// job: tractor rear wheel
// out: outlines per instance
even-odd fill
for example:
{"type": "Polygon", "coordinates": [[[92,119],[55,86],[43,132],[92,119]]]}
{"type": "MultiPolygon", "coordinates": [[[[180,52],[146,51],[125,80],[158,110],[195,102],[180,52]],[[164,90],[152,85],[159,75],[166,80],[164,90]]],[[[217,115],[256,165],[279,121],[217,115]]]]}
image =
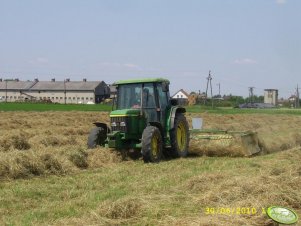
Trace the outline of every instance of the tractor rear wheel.
{"type": "Polygon", "coordinates": [[[142,150],[141,150],[144,162],[158,162],[161,160],[162,156],[162,151],[163,147],[162,136],[160,131],[157,127],[153,126],[147,126],[144,130],[142,136],[142,150]]]}
{"type": "Polygon", "coordinates": [[[101,127],[96,127],[91,130],[89,135],[87,144],[90,149],[94,148],[98,145],[102,145],[106,138],[106,131],[101,127]]]}
{"type": "Polygon", "coordinates": [[[186,119],[184,115],[180,113],[177,113],[175,119],[174,124],[174,128],[172,129],[170,133],[171,145],[171,153],[173,157],[185,157],[188,155],[189,141],[189,127],[186,119]]]}

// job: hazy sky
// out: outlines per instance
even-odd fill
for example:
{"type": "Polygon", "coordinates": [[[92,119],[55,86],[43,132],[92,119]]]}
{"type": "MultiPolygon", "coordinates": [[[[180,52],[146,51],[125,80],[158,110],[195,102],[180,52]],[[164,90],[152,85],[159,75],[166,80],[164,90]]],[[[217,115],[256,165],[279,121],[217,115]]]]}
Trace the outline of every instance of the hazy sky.
{"type": "Polygon", "coordinates": [[[255,95],[263,95],[264,88],[278,88],[280,97],[287,97],[294,93],[297,82],[301,87],[301,0],[295,0],[47,0],[0,0],[0,78],[18,78],[24,80],[31,80],[35,78],[48,81],[52,78],[78,80],[85,78],[89,80],[103,80],[108,83],[121,79],[145,77],[164,77],[171,80],[171,91],[174,92],[181,88],[187,91],[205,91],[208,73],[211,69],[213,78],[212,83],[214,95],[218,93],[217,83],[221,83],[221,93],[248,96],[248,87],[253,86],[255,95]]]}

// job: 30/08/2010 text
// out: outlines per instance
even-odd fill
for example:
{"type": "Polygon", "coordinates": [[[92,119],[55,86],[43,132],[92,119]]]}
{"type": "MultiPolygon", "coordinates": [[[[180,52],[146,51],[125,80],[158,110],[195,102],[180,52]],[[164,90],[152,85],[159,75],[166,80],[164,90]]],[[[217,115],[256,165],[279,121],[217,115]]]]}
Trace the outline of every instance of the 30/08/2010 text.
{"type": "Polygon", "coordinates": [[[266,214],[266,212],[265,208],[262,207],[261,209],[253,207],[234,207],[236,208],[230,207],[206,207],[205,210],[205,214],[208,215],[217,215],[221,214],[226,215],[254,215],[262,213],[262,214],[266,214]]]}

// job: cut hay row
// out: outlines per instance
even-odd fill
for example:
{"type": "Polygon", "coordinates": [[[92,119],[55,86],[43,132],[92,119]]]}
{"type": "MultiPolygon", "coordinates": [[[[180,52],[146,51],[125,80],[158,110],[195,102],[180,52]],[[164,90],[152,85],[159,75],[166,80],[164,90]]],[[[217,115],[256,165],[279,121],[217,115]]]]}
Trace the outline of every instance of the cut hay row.
{"type": "MultiPolygon", "coordinates": [[[[100,148],[93,150],[87,150],[86,145],[87,137],[94,121],[109,122],[108,113],[98,112],[0,112],[0,127],[1,131],[0,136],[0,178],[24,178],[36,175],[61,174],[65,174],[79,169],[99,167],[109,163],[122,161],[119,153],[113,151],[100,148]]],[[[270,153],[295,147],[301,145],[301,131],[298,126],[301,122],[301,116],[270,115],[256,114],[248,115],[232,115],[202,114],[188,113],[187,116],[190,125],[192,117],[202,117],[204,121],[204,129],[211,129],[236,130],[242,131],[245,130],[252,130],[257,132],[260,140],[260,146],[265,152],[270,153]]],[[[241,156],[241,147],[238,141],[234,140],[226,145],[222,142],[209,142],[205,140],[199,141],[192,140],[190,150],[191,154],[211,156],[241,156]]]]}
{"type": "Polygon", "coordinates": [[[14,179],[53,174],[58,174],[60,175],[74,172],[80,169],[99,167],[108,164],[121,161],[120,155],[112,150],[104,150],[100,148],[93,150],[87,150],[86,145],[86,140],[93,122],[99,120],[107,121],[107,113],[94,113],[84,112],[80,113],[76,112],[12,112],[14,113],[1,112],[0,125],[1,130],[0,139],[0,179],[10,178],[14,179]]]}

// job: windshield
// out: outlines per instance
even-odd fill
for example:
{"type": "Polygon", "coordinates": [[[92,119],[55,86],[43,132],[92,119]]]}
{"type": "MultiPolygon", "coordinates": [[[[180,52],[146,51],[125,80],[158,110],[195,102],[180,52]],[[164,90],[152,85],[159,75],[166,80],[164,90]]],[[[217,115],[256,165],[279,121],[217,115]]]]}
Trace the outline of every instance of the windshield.
{"type": "Polygon", "coordinates": [[[143,108],[155,108],[154,90],[153,83],[147,83],[143,84],[140,83],[136,84],[129,84],[119,85],[118,87],[117,104],[117,108],[118,110],[122,109],[137,108],[141,108],[141,104],[143,101],[143,108]],[[142,90],[142,94],[141,96],[141,92],[142,90]]]}
{"type": "Polygon", "coordinates": [[[124,84],[126,85],[122,85],[118,86],[117,105],[117,109],[127,109],[131,108],[135,105],[139,105],[140,107],[141,92],[142,84],[124,84]]]}

